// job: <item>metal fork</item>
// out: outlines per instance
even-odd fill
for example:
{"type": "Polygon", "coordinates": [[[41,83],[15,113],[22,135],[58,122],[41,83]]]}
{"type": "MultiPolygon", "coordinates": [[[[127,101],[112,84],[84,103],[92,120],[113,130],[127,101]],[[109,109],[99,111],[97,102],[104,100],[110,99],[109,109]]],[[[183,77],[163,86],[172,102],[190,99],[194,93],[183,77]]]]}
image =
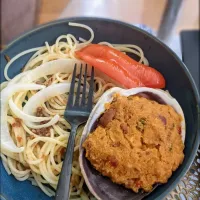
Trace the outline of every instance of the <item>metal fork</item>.
{"type": "Polygon", "coordinates": [[[80,94],[81,92],[81,80],[83,68],[81,64],[79,77],[77,90],[75,99],[74,100],[75,86],[76,73],[77,67],[75,63],[70,89],[69,96],[67,106],[64,114],[64,118],[70,123],[71,127],[71,132],[68,141],[67,149],[65,154],[65,158],[63,162],[62,171],[61,171],[56,193],[55,200],[65,200],[69,199],[70,183],[71,176],[71,172],[73,157],[74,148],[76,132],[78,127],[85,122],[86,122],[92,109],[93,92],[94,88],[94,68],[92,67],[91,75],[89,92],[88,94],[88,98],[87,100],[86,91],[87,67],[87,65],[86,64],[84,75],[84,82],[82,88],[83,88],[82,93],[82,98],[80,94]]]}

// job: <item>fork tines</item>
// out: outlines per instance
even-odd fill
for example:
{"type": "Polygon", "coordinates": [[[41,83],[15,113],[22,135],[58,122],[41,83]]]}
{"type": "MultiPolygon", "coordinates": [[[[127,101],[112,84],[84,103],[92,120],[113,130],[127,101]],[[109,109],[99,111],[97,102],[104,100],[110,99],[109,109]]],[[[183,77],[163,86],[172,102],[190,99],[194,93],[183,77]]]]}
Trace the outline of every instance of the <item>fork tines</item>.
{"type": "Polygon", "coordinates": [[[76,108],[85,108],[89,110],[93,109],[92,108],[93,95],[94,87],[94,69],[92,66],[90,81],[90,86],[88,94],[88,100],[87,97],[86,92],[87,92],[86,88],[87,84],[87,69],[88,71],[87,63],[84,69],[82,63],[80,67],[80,72],[78,78],[79,79],[78,82],[77,91],[75,86],[76,84],[76,78],[77,68],[77,64],[75,64],[72,78],[69,95],[67,106],[67,109],[76,108]],[[82,84],[82,77],[84,73],[83,87],[82,84]],[[82,98],[81,95],[81,88],[82,90],[82,98]],[[74,100],[74,98],[76,92],[76,96],[74,100]]]}

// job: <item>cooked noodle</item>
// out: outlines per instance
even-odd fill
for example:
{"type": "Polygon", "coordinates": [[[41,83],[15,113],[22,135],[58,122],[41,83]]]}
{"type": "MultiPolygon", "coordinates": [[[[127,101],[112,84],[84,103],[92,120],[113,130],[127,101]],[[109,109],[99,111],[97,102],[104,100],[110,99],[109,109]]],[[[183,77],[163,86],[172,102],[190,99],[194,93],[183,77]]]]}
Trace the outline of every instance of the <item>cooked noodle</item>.
{"type": "MultiPolygon", "coordinates": [[[[49,196],[54,196],[62,166],[63,158],[70,132],[70,126],[63,116],[68,97],[68,92],[59,94],[61,95],[54,96],[41,103],[35,114],[38,120],[41,118],[48,119],[47,121],[37,121],[37,123],[25,120],[25,118],[21,118],[16,117],[16,113],[20,114],[20,110],[14,109],[15,107],[23,111],[24,107],[33,96],[38,94],[39,91],[35,90],[30,90],[26,91],[21,91],[13,94],[9,101],[7,120],[10,134],[15,144],[19,147],[24,147],[24,151],[20,153],[13,153],[6,149],[2,148],[1,153],[2,162],[8,174],[13,174],[18,181],[30,180],[33,185],[40,187],[43,192],[49,196]],[[57,114],[59,117],[56,123],[52,122],[51,126],[47,126],[48,122],[54,118],[57,114]]],[[[73,35],[69,34],[59,36],[56,41],[52,46],[45,42],[45,46],[31,49],[22,52],[11,59],[7,64],[4,71],[4,76],[8,81],[1,84],[1,91],[4,87],[6,89],[11,85],[18,83],[26,84],[23,78],[29,76],[33,69],[38,68],[43,64],[53,60],[64,59],[70,59],[78,62],[79,61],[75,56],[74,52],[79,49],[91,43],[94,37],[94,33],[91,28],[83,24],[69,23],[70,26],[75,26],[87,29],[91,35],[90,39],[86,40],[82,38],[78,41],[73,35]],[[18,58],[24,55],[36,51],[26,64],[22,73],[11,80],[8,75],[9,68],[13,62],[17,61],[18,58]]],[[[91,194],[83,188],[84,182],[81,172],[78,160],[79,152],[78,153],[80,138],[83,127],[79,127],[77,133],[75,144],[72,171],[70,190],[70,199],[91,199],[91,194]]],[[[44,85],[48,88],[53,85],[60,84],[71,83],[72,73],[64,73],[58,70],[55,74],[46,75],[38,79],[33,81],[33,83],[44,85]]],[[[101,44],[110,46],[126,53],[132,53],[138,56],[140,62],[148,65],[148,61],[144,56],[142,49],[135,45],[129,45],[111,44],[107,42],[101,42],[101,44]]],[[[113,83],[108,82],[99,77],[95,76],[95,82],[96,88],[94,92],[94,105],[103,93],[108,89],[114,86],[113,83]]],[[[88,76],[87,88],[89,88],[89,78],[88,76]]],[[[37,120],[33,116],[31,120],[37,120]]]]}

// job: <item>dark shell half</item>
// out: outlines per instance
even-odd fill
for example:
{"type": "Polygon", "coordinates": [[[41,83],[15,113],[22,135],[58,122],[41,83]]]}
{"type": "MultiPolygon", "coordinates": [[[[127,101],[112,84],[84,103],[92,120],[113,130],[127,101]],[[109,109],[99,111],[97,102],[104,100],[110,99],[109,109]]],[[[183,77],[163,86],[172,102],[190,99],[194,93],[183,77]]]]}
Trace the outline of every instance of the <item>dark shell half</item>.
{"type": "MultiPolygon", "coordinates": [[[[154,100],[161,104],[167,104],[172,106],[176,111],[178,113],[182,116],[181,129],[181,134],[184,143],[185,137],[185,122],[183,112],[180,106],[176,100],[170,96],[166,91],[160,90],[142,87],[143,88],[137,88],[126,90],[119,88],[113,88],[104,93],[92,111],[89,118],[87,123],[83,131],[80,148],[80,155],[79,159],[81,170],[87,185],[92,194],[99,200],[140,200],[149,194],[140,190],[137,194],[131,190],[127,189],[123,186],[112,182],[109,178],[103,176],[96,170],[92,166],[85,156],[85,151],[82,147],[82,143],[83,143],[87,136],[96,126],[97,121],[101,115],[105,110],[105,103],[111,103],[113,99],[113,94],[117,93],[123,96],[139,95],[149,99],[154,100]]],[[[153,191],[157,186],[155,184],[153,191]]]]}

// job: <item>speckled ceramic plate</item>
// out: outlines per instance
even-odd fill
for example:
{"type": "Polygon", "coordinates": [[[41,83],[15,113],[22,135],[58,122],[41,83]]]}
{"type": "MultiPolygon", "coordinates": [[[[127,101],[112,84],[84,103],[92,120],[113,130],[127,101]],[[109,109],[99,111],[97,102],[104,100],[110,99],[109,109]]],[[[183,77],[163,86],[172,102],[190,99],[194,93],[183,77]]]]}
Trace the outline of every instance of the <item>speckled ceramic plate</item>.
{"type": "MultiPolygon", "coordinates": [[[[89,38],[89,33],[85,30],[68,26],[68,22],[71,21],[85,24],[90,26],[94,30],[95,36],[94,43],[102,41],[107,41],[111,43],[136,44],[142,48],[151,65],[153,66],[163,74],[166,79],[167,83],[166,89],[170,90],[171,95],[176,98],[184,111],[186,123],[185,158],[183,163],[173,174],[167,183],[159,186],[149,195],[143,198],[147,200],[156,200],[164,198],[176,185],[185,174],[193,161],[198,147],[200,132],[198,126],[198,108],[200,105],[200,99],[194,82],[187,68],[177,56],[165,45],[153,36],[138,28],[122,22],[112,20],[96,18],[72,18],[53,22],[39,27],[25,34],[7,46],[8,47],[1,52],[1,82],[5,80],[4,77],[3,72],[6,62],[4,58],[5,54],[12,57],[21,52],[28,49],[44,45],[44,41],[48,41],[52,45],[58,36],[68,33],[72,33],[77,37],[89,38]]],[[[9,176],[4,169],[1,162],[0,164],[1,174],[1,197],[10,200],[51,200],[38,187],[32,186],[29,181],[19,182],[13,176],[9,176]]],[[[30,57],[33,54],[29,54],[22,57],[13,63],[9,71],[9,76],[12,77],[19,73],[21,69],[30,57]]]]}

